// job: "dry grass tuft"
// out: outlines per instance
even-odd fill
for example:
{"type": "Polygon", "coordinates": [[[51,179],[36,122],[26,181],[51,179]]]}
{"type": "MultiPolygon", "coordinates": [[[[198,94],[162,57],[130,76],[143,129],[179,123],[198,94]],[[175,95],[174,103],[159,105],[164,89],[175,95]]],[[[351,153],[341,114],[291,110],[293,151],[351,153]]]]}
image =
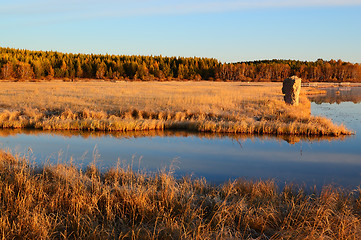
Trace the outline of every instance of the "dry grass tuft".
{"type": "Polygon", "coordinates": [[[149,82],[145,83],[139,82],[105,83],[92,82],[88,83],[1,83],[0,94],[0,128],[30,128],[48,130],[128,131],[176,129],[203,132],[291,135],[326,135],[337,136],[352,133],[343,126],[336,126],[326,118],[310,116],[310,103],[306,97],[302,96],[300,106],[295,107],[287,105],[283,102],[281,92],[281,85],[271,83],[260,85],[246,85],[238,83],[186,82],[149,82]]]}
{"type": "Polygon", "coordinates": [[[0,151],[0,235],[2,239],[134,239],[359,239],[361,232],[361,211],[360,188],[352,192],[327,186],[319,193],[306,194],[302,189],[289,185],[280,192],[273,181],[247,181],[241,179],[218,186],[211,186],[203,179],[184,178],[177,181],[170,173],[164,171],[154,174],[134,172],[130,169],[116,168],[101,174],[93,164],[83,172],[70,165],[47,165],[41,168],[32,167],[27,160],[0,151]]]}

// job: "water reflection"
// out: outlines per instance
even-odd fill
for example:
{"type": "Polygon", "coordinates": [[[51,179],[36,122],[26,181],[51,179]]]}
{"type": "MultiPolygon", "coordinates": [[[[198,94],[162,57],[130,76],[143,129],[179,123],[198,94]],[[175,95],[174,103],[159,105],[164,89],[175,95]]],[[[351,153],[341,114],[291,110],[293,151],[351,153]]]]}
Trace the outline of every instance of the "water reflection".
{"type": "Polygon", "coordinates": [[[146,137],[150,138],[159,137],[193,137],[210,139],[223,138],[231,139],[237,141],[243,141],[247,139],[253,139],[268,141],[268,140],[283,141],[293,144],[303,141],[341,141],[350,136],[308,136],[286,135],[268,135],[246,134],[219,133],[201,132],[179,131],[169,130],[161,131],[157,130],[147,131],[133,131],[121,132],[115,131],[111,132],[101,131],[90,131],[62,130],[49,130],[27,129],[0,129],[0,137],[4,138],[20,134],[31,135],[40,135],[61,136],[65,138],[80,137],[85,139],[92,138],[97,138],[110,137],[122,139],[133,138],[139,138],[146,137]]]}
{"type": "Polygon", "coordinates": [[[53,163],[71,161],[80,167],[85,167],[94,161],[103,170],[118,165],[124,166],[131,165],[136,170],[156,171],[174,165],[176,176],[191,175],[198,177],[205,177],[209,182],[218,183],[241,177],[248,179],[275,179],[280,186],[286,182],[292,182],[320,187],[332,183],[346,187],[355,188],[361,184],[361,140],[358,132],[361,132],[361,103],[348,102],[352,99],[356,99],[355,92],[361,94],[360,87],[335,94],[334,89],[328,91],[329,95],[316,99],[317,103],[312,103],[311,107],[313,115],[322,115],[330,118],[339,123],[343,123],[349,128],[356,131],[356,135],[345,137],[319,137],[281,136],[277,137],[267,135],[259,136],[253,135],[198,133],[180,131],[114,132],[45,131],[33,130],[12,130],[8,129],[0,130],[0,148],[9,149],[14,153],[28,154],[32,160],[40,164],[48,161],[53,163]],[[349,101],[337,104],[324,103],[318,104],[323,101],[334,102],[334,98],[349,101]]]}
{"type": "MultiPolygon", "coordinates": [[[[252,136],[218,135],[180,132],[142,132],[130,132],[126,135],[112,135],[101,133],[77,133],[77,135],[71,135],[67,132],[48,132],[28,131],[24,132],[6,130],[1,132],[0,142],[3,148],[8,148],[15,152],[29,154],[30,147],[30,158],[39,163],[46,161],[53,162],[62,162],[71,159],[73,163],[81,167],[85,167],[96,158],[96,164],[103,170],[115,166],[118,162],[123,166],[132,165],[133,169],[145,169],[149,171],[154,171],[174,165],[176,176],[187,175],[192,175],[196,177],[204,177],[210,182],[219,183],[240,177],[251,179],[264,179],[275,178],[281,185],[285,182],[295,182],[321,186],[326,183],[336,182],[342,185],[358,186],[361,171],[354,171],[361,168],[361,164],[359,160],[360,150],[343,152],[337,149],[338,144],[345,142],[352,137],[336,141],[331,138],[318,138],[312,139],[300,138],[300,141],[294,144],[290,144],[283,139],[270,136],[264,136],[260,137],[252,136]]],[[[295,140],[285,139],[289,141],[295,140]]]]}
{"type": "Polygon", "coordinates": [[[311,101],[312,101],[319,104],[324,103],[335,103],[339,104],[342,102],[352,102],[356,104],[361,102],[361,87],[334,87],[332,88],[326,88],[324,89],[328,92],[326,94],[313,96],[309,97],[311,101]]]}

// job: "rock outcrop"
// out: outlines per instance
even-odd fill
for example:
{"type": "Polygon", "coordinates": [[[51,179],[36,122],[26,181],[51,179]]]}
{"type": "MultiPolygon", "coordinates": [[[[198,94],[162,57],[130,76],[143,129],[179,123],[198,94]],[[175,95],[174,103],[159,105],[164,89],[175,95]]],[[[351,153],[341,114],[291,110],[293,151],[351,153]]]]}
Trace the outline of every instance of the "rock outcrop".
{"type": "Polygon", "coordinates": [[[297,76],[293,76],[288,78],[283,81],[282,93],[285,94],[284,99],[287,104],[293,105],[297,106],[299,103],[299,96],[301,88],[301,78],[298,78],[297,76]]]}

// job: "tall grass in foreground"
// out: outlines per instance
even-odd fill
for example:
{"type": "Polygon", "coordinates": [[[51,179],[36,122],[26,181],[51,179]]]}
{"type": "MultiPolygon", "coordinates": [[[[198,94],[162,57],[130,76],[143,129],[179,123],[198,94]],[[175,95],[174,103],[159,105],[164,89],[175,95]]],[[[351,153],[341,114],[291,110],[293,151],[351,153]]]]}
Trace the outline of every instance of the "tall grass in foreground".
{"type": "Polygon", "coordinates": [[[173,177],[171,173],[164,171],[154,174],[134,172],[130,169],[116,168],[102,174],[93,164],[83,172],[70,165],[47,165],[41,168],[31,167],[27,160],[16,157],[0,151],[0,235],[2,239],[215,239],[360,239],[361,229],[361,204],[360,189],[349,191],[326,186],[321,192],[306,194],[302,189],[291,186],[287,186],[280,192],[273,181],[253,181],[239,180],[218,186],[210,186],[205,180],[185,178],[178,180],[173,177]]]}

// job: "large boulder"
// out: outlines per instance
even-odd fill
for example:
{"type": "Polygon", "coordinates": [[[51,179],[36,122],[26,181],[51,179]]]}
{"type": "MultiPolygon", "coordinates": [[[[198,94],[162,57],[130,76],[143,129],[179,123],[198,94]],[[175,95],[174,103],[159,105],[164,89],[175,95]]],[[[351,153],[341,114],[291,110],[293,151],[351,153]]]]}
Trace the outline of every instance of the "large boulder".
{"type": "Polygon", "coordinates": [[[299,103],[299,95],[301,88],[301,78],[298,78],[297,76],[293,76],[288,78],[283,81],[282,93],[285,94],[284,99],[287,104],[293,105],[297,106],[299,103]]]}

